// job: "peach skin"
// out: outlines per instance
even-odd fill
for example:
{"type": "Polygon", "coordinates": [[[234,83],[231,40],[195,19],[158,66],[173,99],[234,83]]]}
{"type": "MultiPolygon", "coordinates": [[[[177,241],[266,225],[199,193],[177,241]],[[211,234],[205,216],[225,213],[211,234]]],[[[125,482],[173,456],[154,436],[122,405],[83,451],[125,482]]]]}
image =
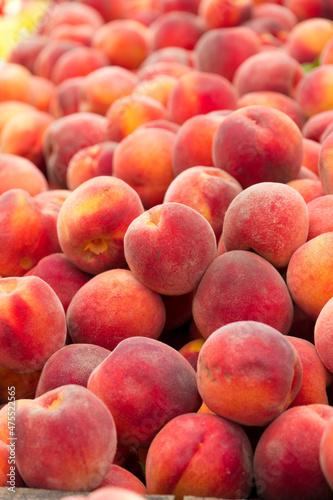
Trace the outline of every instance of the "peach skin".
{"type": "Polygon", "coordinates": [[[328,195],[322,196],[313,200],[307,204],[309,216],[309,225],[308,240],[309,240],[323,233],[329,232],[333,232],[333,193],[328,195]]]}

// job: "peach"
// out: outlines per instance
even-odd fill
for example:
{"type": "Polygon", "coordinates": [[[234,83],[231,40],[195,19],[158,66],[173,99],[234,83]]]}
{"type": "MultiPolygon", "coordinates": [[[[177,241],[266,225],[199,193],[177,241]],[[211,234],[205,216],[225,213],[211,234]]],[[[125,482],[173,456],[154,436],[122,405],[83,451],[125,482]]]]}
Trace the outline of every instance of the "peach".
{"type": "Polygon", "coordinates": [[[16,414],[16,459],[18,470],[28,487],[58,490],[91,491],[99,486],[113,461],[116,452],[117,438],[114,420],[111,414],[102,402],[90,391],[84,387],[72,384],[68,384],[57,388],[42,395],[19,409],[16,414]]]}
{"type": "Polygon", "coordinates": [[[107,139],[113,141],[119,142],[130,134],[141,125],[152,120],[166,119],[166,110],[164,105],[154,98],[144,95],[135,95],[133,92],[132,94],[115,100],[106,113],[107,127],[107,139]]]}
{"type": "Polygon", "coordinates": [[[6,403],[0,410],[0,441],[1,441],[7,444],[11,437],[10,431],[14,432],[11,428],[10,422],[15,423],[15,414],[18,409],[22,407],[26,404],[32,400],[30,399],[16,399],[16,386],[8,386],[7,391],[7,399],[6,403]],[[11,396],[14,392],[15,390],[15,395],[11,396]]]}
{"type": "Polygon", "coordinates": [[[321,112],[332,110],[333,106],[333,99],[331,90],[333,83],[333,66],[329,64],[313,68],[307,73],[300,82],[296,90],[295,98],[302,108],[307,118],[309,118],[321,112]]]}
{"type": "Polygon", "coordinates": [[[320,443],[319,454],[319,458],[321,470],[323,474],[331,489],[333,489],[333,471],[332,456],[331,452],[332,448],[332,421],[329,421],[326,426],[322,435],[320,443]]]}
{"type": "Polygon", "coordinates": [[[167,108],[171,118],[171,120],[179,124],[183,124],[186,120],[196,115],[208,113],[215,110],[234,110],[237,106],[237,94],[233,85],[225,77],[212,73],[206,73],[193,70],[179,77],[177,82],[170,95],[167,108]]]}
{"type": "Polygon", "coordinates": [[[10,189],[0,196],[0,221],[1,227],[5,228],[0,237],[0,275],[5,277],[16,276],[21,276],[37,264],[40,259],[56,251],[60,251],[59,244],[53,227],[57,217],[57,207],[48,204],[43,206],[29,194],[26,190],[17,188],[18,189],[10,189]]]}
{"type": "Polygon", "coordinates": [[[148,28],[141,23],[131,19],[118,19],[106,23],[98,29],[96,31],[92,41],[92,47],[99,50],[105,54],[110,61],[112,65],[120,66],[129,70],[136,70],[148,55],[150,51],[149,33],[148,28]]]}
{"type": "Polygon", "coordinates": [[[26,400],[27,398],[32,399],[34,398],[39,379],[41,373],[41,369],[36,371],[27,373],[23,373],[12,371],[0,366],[0,405],[4,405],[8,403],[8,387],[15,386],[15,397],[18,402],[22,399],[26,400]]]}
{"type": "Polygon", "coordinates": [[[182,204],[169,202],[154,206],[138,217],[129,226],[124,237],[124,248],[126,261],[133,274],[148,287],[157,292],[166,295],[181,295],[193,291],[198,285],[206,270],[216,256],[216,239],[212,228],[207,220],[195,210],[182,204]]]}
{"type": "Polygon", "coordinates": [[[116,99],[123,97],[132,93],[138,82],[138,79],[134,73],[124,68],[116,66],[108,66],[94,70],[88,74],[84,80],[80,90],[79,101],[79,111],[92,112],[105,115],[108,109],[116,99]]]}
{"type": "Polygon", "coordinates": [[[59,2],[52,6],[52,13],[46,12],[40,23],[38,30],[40,35],[41,34],[49,36],[54,28],[65,24],[69,24],[74,26],[87,24],[93,26],[96,30],[105,23],[101,15],[93,7],[77,2],[74,3],[70,2],[59,2]]]}
{"type": "Polygon", "coordinates": [[[295,251],[290,260],[287,270],[286,278],[288,287],[293,300],[301,309],[313,319],[316,320],[320,312],[324,306],[333,295],[333,265],[330,253],[330,249],[333,242],[333,232],[328,232],[319,235],[311,239],[295,251]]]}
{"type": "Polygon", "coordinates": [[[226,116],[218,128],[213,139],[212,152],[214,166],[226,171],[231,175],[245,188],[257,183],[268,182],[286,183],[296,178],[300,170],[303,156],[303,138],[300,130],[293,120],[280,110],[260,105],[252,105],[237,110],[226,116]]]}
{"type": "Polygon", "coordinates": [[[60,118],[67,115],[79,112],[81,90],[85,77],[79,76],[80,77],[69,78],[63,81],[63,82],[56,86],[55,91],[50,103],[49,110],[50,114],[56,118],[60,118]]]}
{"type": "Polygon", "coordinates": [[[36,391],[35,397],[38,397],[45,393],[63,385],[74,384],[87,387],[89,377],[93,370],[110,354],[109,350],[94,344],[70,344],[63,347],[51,355],[44,365],[40,375],[36,391]]]}
{"type": "Polygon", "coordinates": [[[314,498],[333,499],[333,494],[321,470],[319,459],[320,442],[325,428],[333,415],[333,408],[327,405],[316,404],[298,406],[288,409],[270,423],[261,436],[255,449],[253,466],[258,496],[263,500],[295,500],[301,498],[305,500],[310,500],[314,498]]]}
{"type": "Polygon", "coordinates": [[[250,493],[253,480],[252,463],[253,451],[249,440],[241,426],[235,423],[214,415],[196,413],[178,416],[164,426],[154,439],[148,450],[146,469],[147,488],[149,495],[172,495],[176,500],[180,500],[188,495],[192,495],[196,497],[237,498],[248,498],[250,493]]]}
{"type": "MultiPolygon", "coordinates": [[[[263,18],[267,19],[268,18],[282,24],[287,32],[297,24],[298,20],[295,14],[288,8],[284,5],[279,2],[275,3],[271,2],[264,2],[262,3],[258,3],[253,6],[252,13],[252,18],[258,19],[263,18]]],[[[286,0],[284,0],[285,4],[286,0]]]]}
{"type": "Polygon", "coordinates": [[[333,372],[333,360],[331,344],[332,332],[331,334],[332,316],[332,298],[330,298],[321,310],[316,320],[314,332],[314,341],[316,349],[323,363],[327,369],[331,372],[333,372]]]}
{"type": "Polygon", "coordinates": [[[295,398],[290,405],[289,407],[313,404],[328,404],[328,398],[326,388],[328,386],[332,383],[332,375],[322,362],[318,354],[316,347],[310,342],[302,338],[298,338],[289,335],[285,337],[295,348],[300,358],[302,366],[302,381],[300,389],[295,398]]]}
{"type": "Polygon", "coordinates": [[[60,208],[65,200],[71,193],[71,191],[66,189],[49,189],[48,191],[44,191],[41,193],[37,194],[34,198],[38,201],[38,200],[54,204],[55,205],[60,208]]]}
{"type": "Polygon", "coordinates": [[[0,363],[5,369],[21,372],[33,372],[41,369],[50,356],[65,344],[66,336],[66,323],[64,310],[58,297],[49,285],[40,278],[32,276],[30,277],[23,277],[1,278],[0,283],[1,311],[2,325],[0,336],[1,350],[0,363]],[[20,327],[23,320],[24,328],[20,327]]]}
{"type": "Polygon", "coordinates": [[[313,62],[321,53],[326,44],[333,37],[333,24],[330,20],[319,17],[312,17],[314,18],[304,20],[298,23],[289,32],[286,42],[285,49],[288,54],[301,63],[313,62]]]}
{"type": "Polygon", "coordinates": [[[34,73],[34,68],[35,60],[41,50],[45,47],[49,40],[47,36],[37,34],[30,38],[25,38],[17,42],[13,47],[8,57],[8,62],[18,64],[25,67],[32,73],[34,73]]]}
{"type": "Polygon", "coordinates": [[[222,237],[226,250],[251,250],[260,255],[277,268],[282,268],[286,267],[295,251],[307,241],[309,221],[306,203],[300,194],[289,186],[276,182],[265,182],[255,184],[241,192],[230,203],[225,214],[222,237]]]}
{"type": "Polygon", "coordinates": [[[111,2],[106,2],[103,0],[77,0],[78,3],[84,4],[89,6],[93,8],[99,12],[102,16],[105,22],[124,17],[126,9],[125,8],[125,4],[124,0],[114,0],[111,2]]]}
{"type": "Polygon", "coordinates": [[[193,301],[193,317],[196,325],[203,337],[207,338],[217,329],[231,322],[251,320],[267,324],[284,334],[288,333],[292,322],[293,312],[292,300],[285,282],[278,271],[264,258],[252,252],[243,250],[232,250],[218,256],[210,266],[202,278],[193,301]]]}
{"type": "Polygon", "coordinates": [[[133,92],[133,95],[144,95],[149,96],[159,101],[162,105],[166,107],[171,93],[177,82],[177,78],[169,75],[158,75],[148,80],[140,81],[136,86],[133,92]]]}
{"type": "Polygon", "coordinates": [[[234,27],[240,25],[251,17],[253,4],[252,0],[201,0],[198,11],[199,16],[203,19],[208,29],[234,27]]]}
{"type": "Polygon", "coordinates": [[[99,488],[114,487],[123,488],[141,495],[147,494],[147,489],[143,482],[132,473],[124,468],[115,464],[112,464],[109,469],[104,478],[99,488]]]}
{"type": "Polygon", "coordinates": [[[332,64],[333,60],[333,37],[332,37],[330,38],[329,38],[319,54],[318,59],[319,65],[330,64],[332,64]]]}
{"type": "Polygon", "coordinates": [[[122,341],[112,352],[91,374],[88,381],[88,389],[98,396],[108,407],[114,418],[119,442],[134,446],[148,447],[154,437],[164,425],[175,417],[182,414],[197,411],[201,403],[197,388],[195,371],[181,354],[171,347],[157,340],[141,337],[132,337],[122,341]],[[127,384],[122,384],[125,379],[127,384]]]}
{"type": "Polygon", "coordinates": [[[305,116],[301,107],[295,100],[288,96],[274,91],[259,91],[255,92],[250,92],[241,96],[238,101],[238,108],[254,105],[261,105],[277,109],[288,115],[296,124],[301,130],[305,122],[305,116]]]}
{"type": "Polygon", "coordinates": [[[49,36],[49,40],[62,40],[71,41],[77,43],[81,46],[89,47],[91,46],[93,37],[96,30],[94,26],[87,24],[71,25],[73,24],[63,24],[53,28],[49,36]]]}
{"type": "Polygon", "coordinates": [[[12,118],[23,112],[31,111],[35,111],[35,107],[31,104],[14,100],[7,100],[0,103],[0,136],[3,129],[7,122],[12,118]]]}
{"type": "Polygon", "coordinates": [[[200,351],[205,341],[204,339],[195,339],[190,341],[180,348],[179,351],[191,365],[194,369],[196,372],[197,370],[197,364],[200,351]]]}
{"type": "Polygon", "coordinates": [[[319,143],[322,135],[325,130],[333,121],[333,109],[321,112],[320,112],[307,119],[302,129],[302,133],[304,138],[309,139],[315,141],[319,143]]]}
{"type": "Polygon", "coordinates": [[[210,410],[218,415],[243,425],[250,426],[263,426],[267,425],[287,408],[294,399],[301,387],[302,375],[302,366],[300,358],[296,350],[280,332],[268,325],[257,321],[236,321],[221,327],[214,331],[205,342],[199,353],[197,369],[197,378],[198,390],[203,400],[210,410]]]}
{"type": "Polygon", "coordinates": [[[272,91],[279,92],[290,97],[294,97],[298,85],[305,75],[305,71],[300,63],[283,51],[271,50],[264,50],[250,57],[240,64],[233,77],[233,82],[239,95],[243,95],[250,92],[263,91],[272,91]]]}
{"type": "Polygon", "coordinates": [[[172,166],[172,153],[175,140],[175,133],[159,128],[145,128],[147,129],[136,130],[123,139],[115,149],[113,160],[113,176],[120,179],[128,184],[139,195],[143,205],[147,209],[163,202],[164,195],[168,187],[174,178],[172,166]]]}
{"type": "Polygon", "coordinates": [[[50,40],[47,44],[40,52],[36,58],[34,65],[33,72],[34,74],[50,80],[53,69],[59,58],[70,50],[81,46],[77,43],[72,41],[64,40],[50,40]]]}
{"type": "Polygon", "coordinates": [[[55,84],[51,81],[43,77],[32,75],[30,81],[30,96],[29,101],[37,110],[45,112],[49,112],[50,105],[54,97],[56,90],[55,84]]]}
{"type": "Polygon", "coordinates": [[[224,117],[212,113],[196,115],[186,120],[179,128],[176,136],[172,154],[173,158],[173,171],[176,176],[187,169],[196,166],[206,166],[210,167],[213,165],[212,150],[213,139],[218,128],[224,117]]]}
{"type": "Polygon", "coordinates": [[[253,55],[259,53],[261,49],[261,43],[258,35],[251,29],[245,26],[238,26],[236,27],[222,28],[209,30],[201,36],[194,48],[194,65],[197,70],[212,73],[218,74],[232,81],[235,72],[242,62],[253,55]],[[215,56],[219,53],[219,57],[215,56]]]}
{"type": "Polygon", "coordinates": [[[0,146],[2,153],[6,153],[16,155],[28,159],[33,163],[43,172],[45,172],[45,162],[43,154],[43,139],[44,133],[47,128],[53,121],[53,117],[48,113],[36,110],[30,111],[20,113],[11,118],[3,128],[0,139],[0,146]]]}
{"type": "Polygon", "coordinates": [[[28,69],[16,63],[5,62],[1,67],[0,86],[0,102],[7,101],[20,101],[29,103],[30,99],[30,83],[32,75],[28,69]]]}
{"type": "Polygon", "coordinates": [[[319,176],[322,184],[323,190],[326,195],[333,193],[333,177],[332,158],[331,160],[332,154],[333,134],[329,134],[326,138],[321,145],[320,152],[319,151],[318,170],[319,176]]]}
{"type": "Polygon", "coordinates": [[[138,127],[137,128],[138,130],[144,128],[159,128],[170,131],[170,132],[177,133],[180,127],[179,125],[166,119],[162,119],[158,120],[153,120],[144,123],[138,127]]]}
{"type": "Polygon", "coordinates": [[[223,170],[212,167],[203,167],[199,166],[190,168],[180,173],[170,184],[165,194],[164,202],[172,202],[181,203],[194,209],[204,216],[211,225],[214,231],[217,241],[221,235],[225,214],[231,202],[242,190],[241,185],[231,176],[223,170]]]}
{"type": "Polygon", "coordinates": [[[140,66],[140,71],[147,66],[154,65],[161,62],[173,62],[187,66],[190,68],[193,66],[193,51],[186,49],[182,47],[163,47],[163,48],[155,50],[148,55],[145,59],[140,66]]]}
{"type": "Polygon", "coordinates": [[[283,4],[297,17],[298,21],[302,21],[306,19],[319,17],[322,18],[328,18],[332,15],[333,11],[333,5],[331,0],[283,0],[283,4]]]}
{"type": "Polygon", "coordinates": [[[165,60],[167,61],[160,61],[152,63],[145,65],[141,65],[137,72],[138,77],[141,81],[150,79],[155,77],[159,75],[167,75],[172,76],[177,78],[194,70],[187,64],[174,61],[165,60]]]}
{"type": "Polygon", "coordinates": [[[165,322],[165,308],[161,297],[143,284],[128,269],[113,269],[99,274],[79,289],[72,300],[67,311],[67,321],[68,333],[74,343],[91,343],[112,350],[123,340],[129,337],[139,336],[157,339],[162,332],[165,322]]]}
{"type": "Polygon", "coordinates": [[[85,147],[90,146],[105,141],[106,137],[107,122],[106,118],[94,113],[85,113],[76,113],[56,119],[45,131],[43,143],[43,151],[46,163],[48,180],[53,183],[54,187],[62,189],[67,188],[66,179],[66,174],[69,161],[76,152],[85,147]]]}
{"type": "MultiPolygon", "coordinates": [[[[22,157],[10,151],[5,151],[0,153],[0,195],[11,189],[21,189],[26,191],[29,195],[34,196],[48,189],[46,178],[37,166],[28,159],[22,157]]],[[[23,115],[18,115],[18,119],[23,115]]],[[[2,142],[2,136],[0,142],[2,142]]]]}
{"type": "Polygon", "coordinates": [[[308,211],[309,215],[309,224],[308,241],[315,237],[319,235],[324,233],[333,231],[333,194],[329,194],[331,195],[321,196],[313,200],[307,204],[308,211]]]}
{"type": "Polygon", "coordinates": [[[175,10],[159,15],[157,19],[151,23],[150,28],[151,45],[153,51],[168,47],[181,47],[188,50],[194,49],[195,45],[205,31],[206,28],[202,18],[193,13],[175,10]]]}
{"type": "Polygon", "coordinates": [[[106,270],[126,265],[124,254],[124,236],[130,223],[144,211],[141,201],[137,193],[130,186],[120,179],[110,176],[99,176],[85,182],[75,189],[64,202],[60,210],[58,220],[58,233],[60,245],[65,255],[75,266],[84,271],[93,274],[97,274],[106,270]]]}
{"type": "MultiPolygon", "coordinates": [[[[318,167],[319,161],[319,157],[321,146],[317,141],[304,137],[303,140],[303,156],[302,165],[308,168],[317,175],[319,175],[318,167]]],[[[305,128],[303,126],[302,130],[305,128]]]]}
{"type": "Polygon", "coordinates": [[[71,301],[77,291],[86,283],[91,279],[91,275],[83,272],[74,266],[63,253],[53,253],[43,258],[31,269],[24,276],[36,276],[48,283],[58,296],[66,312],[71,301]]]}
{"type": "Polygon", "coordinates": [[[5,443],[1,441],[0,444],[0,487],[4,488],[6,487],[7,491],[14,493],[16,492],[16,487],[24,487],[24,482],[17,469],[15,455],[16,452],[15,447],[16,449],[15,441],[11,440],[11,441],[5,443]]]}
{"type": "Polygon", "coordinates": [[[51,80],[57,85],[70,78],[81,76],[85,76],[96,70],[107,66],[109,63],[108,59],[102,51],[89,47],[76,47],[67,51],[59,57],[52,70],[51,75],[51,80]]]}
{"type": "Polygon", "coordinates": [[[243,23],[243,27],[244,26],[250,29],[260,38],[261,44],[263,50],[278,50],[283,48],[288,33],[290,29],[281,19],[268,16],[261,16],[257,17],[253,16],[250,19],[243,23]]]}
{"type": "Polygon", "coordinates": [[[288,182],[287,185],[291,187],[300,193],[307,205],[311,201],[324,195],[324,193],[321,181],[319,179],[302,178],[293,180],[288,182]]]}
{"type": "Polygon", "coordinates": [[[163,12],[167,12],[176,10],[181,11],[191,12],[197,15],[200,2],[200,0],[158,0],[157,3],[158,8],[163,12]]]}

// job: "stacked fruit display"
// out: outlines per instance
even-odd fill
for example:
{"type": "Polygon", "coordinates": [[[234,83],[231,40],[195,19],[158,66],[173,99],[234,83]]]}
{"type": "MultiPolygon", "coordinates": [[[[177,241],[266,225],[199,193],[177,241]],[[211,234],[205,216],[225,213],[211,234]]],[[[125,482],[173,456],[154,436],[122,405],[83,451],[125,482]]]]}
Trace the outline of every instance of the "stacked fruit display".
{"type": "Polygon", "coordinates": [[[172,495],[178,500],[186,496],[232,499],[289,500],[333,500],[333,0],[87,0],[43,2],[25,1],[14,24],[14,11],[7,10],[7,48],[0,75],[0,486],[13,492],[18,487],[83,492],[93,500],[139,500],[145,495],[172,495]],[[23,13],[32,12],[24,30],[23,13]]]}

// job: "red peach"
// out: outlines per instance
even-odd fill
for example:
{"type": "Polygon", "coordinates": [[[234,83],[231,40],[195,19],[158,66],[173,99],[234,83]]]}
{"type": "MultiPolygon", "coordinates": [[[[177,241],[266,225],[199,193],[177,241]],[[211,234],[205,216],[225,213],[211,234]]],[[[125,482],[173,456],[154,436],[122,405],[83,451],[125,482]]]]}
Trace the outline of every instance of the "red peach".
{"type": "MultiPolygon", "coordinates": [[[[42,192],[47,190],[48,187],[46,179],[42,172],[37,167],[37,166],[28,159],[22,157],[16,154],[10,154],[5,151],[0,153],[0,195],[11,189],[21,189],[26,191],[29,195],[34,196],[42,192]]],[[[18,117],[20,123],[21,116],[20,114],[18,117]]]]}
{"type": "Polygon", "coordinates": [[[193,13],[175,10],[159,15],[157,19],[150,24],[150,33],[152,49],[153,51],[168,47],[180,47],[189,50],[193,50],[196,43],[205,32],[206,28],[202,18],[193,13]]]}
{"type": "Polygon", "coordinates": [[[315,199],[308,203],[307,205],[309,216],[309,225],[308,240],[309,240],[319,235],[324,233],[333,231],[333,194],[329,194],[331,195],[322,196],[315,199]]]}
{"type": "Polygon", "coordinates": [[[311,201],[324,195],[324,193],[321,181],[319,179],[301,178],[296,179],[288,182],[287,185],[291,187],[297,191],[302,197],[307,205],[311,201]]]}
{"type": "Polygon", "coordinates": [[[333,98],[331,90],[333,83],[333,66],[328,64],[316,67],[308,72],[300,81],[295,94],[295,98],[302,108],[308,119],[316,114],[333,109],[333,98]]]}
{"type": "Polygon", "coordinates": [[[179,351],[191,365],[195,370],[196,372],[197,370],[197,364],[200,351],[205,341],[204,339],[194,339],[185,344],[179,351]]]}
{"type": "Polygon", "coordinates": [[[75,0],[78,2],[92,7],[99,12],[102,16],[105,22],[124,17],[126,9],[125,8],[126,6],[124,0],[114,0],[111,2],[105,2],[105,0],[75,0]]]}
{"type": "Polygon", "coordinates": [[[198,13],[203,19],[209,29],[220,28],[227,28],[240,25],[245,21],[251,17],[253,4],[252,0],[202,0],[199,6],[198,13]]]}
{"type": "Polygon", "coordinates": [[[51,79],[51,74],[55,65],[60,57],[67,52],[73,48],[81,47],[79,44],[71,41],[63,40],[49,40],[48,44],[41,50],[36,59],[34,66],[34,74],[47,79],[51,79]]]}
{"type": "Polygon", "coordinates": [[[79,2],[71,3],[73,2],[61,2],[52,6],[52,13],[46,12],[40,23],[38,30],[40,35],[41,34],[49,35],[55,27],[60,26],[64,24],[79,25],[89,24],[97,29],[103,25],[104,21],[101,15],[94,8],[79,2]]]}
{"type": "MultiPolygon", "coordinates": [[[[303,156],[302,165],[308,168],[317,175],[319,175],[318,167],[320,150],[321,146],[317,141],[304,137],[303,140],[303,156]]],[[[304,131],[304,126],[303,129],[304,131]]]]}
{"type": "Polygon", "coordinates": [[[70,78],[81,76],[85,76],[98,69],[105,67],[109,64],[108,58],[99,50],[89,47],[77,47],[70,49],[60,56],[54,66],[51,73],[51,80],[57,85],[70,78]]]}
{"type": "Polygon", "coordinates": [[[109,469],[104,478],[99,488],[112,487],[124,488],[125,489],[138,494],[143,495],[147,494],[147,489],[143,482],[132,473],[124,468],[119,466],[115,464],[112,464],[109,469]]]}
{"type": "Polygon", "coordinates": [[[322,135],[325,130],[333,121],[333,109],[321,112],[314,115],[307,120],[302,129],[302,133],[304,138],[313,140],[319,143],[322,135]]]}
{"type": "Polygon", "coordinates": [[[289,32],[286,42],[285,49],[288,54],[301,63],[313,62],[321,53],[326,44],[333,37],[333,24],[330,20],[324,19],[321,17],[312,17],[314,18],[304,20],[298,23],[289,32]]]}
{"type": "Polygon", "coordinates": [[[50,114],[56,118],[60,118],[67,115],[79,112],[81,90],[85,77],[81,76],[79,77],[69,78],[63,81],[63,82],[56,86],[54,95],[50,103],[49,110],[50,114]]]}
{"type": "Polygon", "coordinates": [[[13,47],[8,57],[8,62],[12,63],[19,64],[25,67],[32,73],[34,73],[34,68],[35,60],[41,50],[45,47],[49,40],[47,36],[37,34],[30,38],[25,38],[17,42],[13,47]]]}

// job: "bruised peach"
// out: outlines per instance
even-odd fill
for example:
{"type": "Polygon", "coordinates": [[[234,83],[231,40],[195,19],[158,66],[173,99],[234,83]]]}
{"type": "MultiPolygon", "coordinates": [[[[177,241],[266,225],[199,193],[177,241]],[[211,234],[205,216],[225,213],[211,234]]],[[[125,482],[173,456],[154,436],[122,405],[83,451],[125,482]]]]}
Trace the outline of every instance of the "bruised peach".
{"type": "Polygon", "coordinates": [[[108,407],[114,418],[117,430],[118,441],[131,445],[148,447],[152,440],[160,429],[169,421],[179,415],[197,410],[200,405],[200,399],[197,391],[195,371],[179,352],[167,345],[157,340],[140,337],[132,337],[122,341],[112,352],[92,373],[88,382],[88,389],[98,396],[108,407]],[[137,391],[138,383],[141,389],[137,391]],[[123,380],[128,381],[124,385],[123,380]]]}
{"type": "Polygon", "coordinates": [[[179,500],[188,495],[195,495],[195,497],[238,498],[248,498],[253,480],[252,475],[252,448],[249,440],[241,426],[236,423],[217,416],[201,413],[191,414],[181,415],[166,424],[155,437],[148,450],[146,465],[146,478],[148,493],[152,495],[168,494],[179,500]]]}
{"type": "Polygon", "coordinates": [[[207,268],[216,256],[216,239],[212,228],[206,219],[193,209],[181,204],[172,202],[154,206],[138,217],[130,224],[125,235],[124,242],[125,257],[128,265],[136,277],[152,290],[167,295],[181,295],[191,292],[196,288],[207,268]]]}
{"type": "Polygon", "coordinates": [[[80,288],[73,298],[67,311],[67,319],[68,333],[74,343],[90,343],[112,350],[125,338],[137,336],[146,337],[157,339],[161,334],[165,321],[165,308],[161,297],[141,283],[128,269],[113,269],[99,274],[80,288]]]}
{"type": "Polygon", "coordinates": [[[28,487],[61,490],[89,491],[99,486],[113,461],[116,452],[117,438],[114,421],[111,414],[102,402],[91,391],[81,386],[72,384],[64,385],[46,393],[20,408],[16,414],[16,460],[19,471],[28,487]]]}
{"type": "Polygon", "coordinates": [[[289,331],[292,322],[293,312],[293,307],[290,295],[285,282],[278,271],[264,258],[252,252],[243,250],[232,250],[222,254],[213,261],[202,278],[193,301],[193,317],[197,327],[204,338],[208,338],[215,330],[231,322],[250,320],[264,323],[285,334],[289,331]]]}

